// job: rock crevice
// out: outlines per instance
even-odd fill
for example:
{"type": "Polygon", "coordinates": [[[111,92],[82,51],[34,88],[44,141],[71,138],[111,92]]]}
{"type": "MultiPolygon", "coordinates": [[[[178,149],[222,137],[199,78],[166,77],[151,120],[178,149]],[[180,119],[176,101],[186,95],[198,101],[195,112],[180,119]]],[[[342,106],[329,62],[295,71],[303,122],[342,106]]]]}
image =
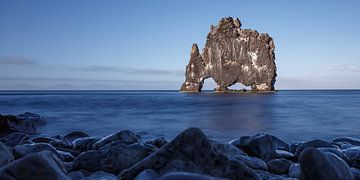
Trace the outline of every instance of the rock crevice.
{"type": "Polygon", "coordinates": [[[255,30],[247,29],[241,29],[241,21],[237,18],[228,17],[220,19],[218,26],[211,26],[210,31],[207,36],[207,40],[202,53],[200,53],[197,44],[193,44],[192,46],[189,64],[186,67],[186,79],[179,91],[192,92],[200,92],[203,86],[204,80],[208,78],[213,78],[217,85],[216,91],[227,91],[228,87],[236,83],[240,83],[246,86],[251,86],[252,91],[275,91],[274,87],[276,75],[275,52],[274,54],[275,46],[273,40],[267,33],[259,33],[255,30]]]}

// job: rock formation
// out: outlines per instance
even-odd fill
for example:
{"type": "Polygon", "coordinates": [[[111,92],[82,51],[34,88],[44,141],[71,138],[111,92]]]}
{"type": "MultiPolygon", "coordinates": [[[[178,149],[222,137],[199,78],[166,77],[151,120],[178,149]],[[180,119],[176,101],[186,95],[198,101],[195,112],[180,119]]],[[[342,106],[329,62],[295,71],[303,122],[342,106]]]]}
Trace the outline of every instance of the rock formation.
{"type": "Polygon", "coordinates": [[[276,75],[275,55],[274,52],[275,47],[272,38],[266,33],[259,33],[255,30],[245,29],[241,29],[241,23],[238,18],[234,19],[230,17],[220,19],[218,26],[211,26],[203,52],[200,54],[197,44],[193,44],[189,63],[186,68],[186,79],[179,91],[192,92],[200,92],[205,79],[212,77],[217,84],[216,91],[226,91],[228,87],[236,83],[240,83],[246,86],[251,86],[252,90],[256,92],[275,91],[274,86],[276,75]]]}

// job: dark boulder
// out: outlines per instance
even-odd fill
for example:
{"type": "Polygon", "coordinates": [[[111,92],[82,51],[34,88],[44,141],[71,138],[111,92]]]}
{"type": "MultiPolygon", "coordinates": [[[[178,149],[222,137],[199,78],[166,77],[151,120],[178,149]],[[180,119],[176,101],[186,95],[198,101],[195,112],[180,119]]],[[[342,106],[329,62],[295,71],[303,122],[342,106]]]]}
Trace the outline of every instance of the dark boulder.
{"type": "Polygon", "coordinates": [[[133,132],[128,130],[125,130],[109,135],[101,139],[93,145],[93,149],[98,149],[105,145],[115,141],[119,141],[119,140],[123,141],[127,141],[132,143],[136,143],[140,141],[140,138],[133,132]]]}
{"type": "Polygon", "coordinates": [[[252,170],[238,161],[234,160],[230,160],[225,156],[214,151],[209,141],[209,140],[201,130],[197,128],[189,128],[181,133],[173,140],[165,145],[161,148],[133,166],[121,172],[117,177],[124,179],[134,179],[138,174],[147,169],[153,169],[161,173],[170,172],[172,167],[174,171],[180,171],[191,172],[201,174],[206,174],[211,176],[220,177],[231,179],[238,179],[242,178],[247,179],[257,179],[257,177],[252,170]]]}
{"type": "Polygon", "coordinates": [[[136,176],[135,180],[158,180],[160,176],[159,173],[152,169],[147,169],[143,171],[138,175],[136,176]]]}
{"type": "Polygon", "coordinates": [[[360,139],[353,138],[349,137],[338,137],[340,138],[336,138],[331,141],[336,143],[340,142],[346,142],[354,146],[360,146],[360,139]]]}
{"type": "Polygon", "coordinates": [[[35,114],[27,112],[16,116],[12,115],[0,115],[0,137],[7,135],[14,132],[22,132],[28,134],[36,134],[37,132],[37,127],[46,123],[46,121],[42,116],[35,114]]]}
{"type": "Polygon", "coordinates": [[[239,156],[235,159],[239,160],[239,161],[244,163],[244,164],[252,169],[266,170],[267,172],[268,168],[267,165],[262,159],[254,157],[242,155],[240,156],[239,156]]]}
{"type": "Polygon", "coordinates": [[[14,155],[16,159],[22,158],[23,157],[29,154],[35,153],[47,150],[52,152],[55,154],[57,154],[57,152],[55,148],[51,145],[46,143],[37,143],[33,144],[26,144],[15,146],[13,150],[14,155]]]}
{"type": "Polygon", "coordinates": [[[0,167],[1,167],[11,162],[14,158],[13,154],[11,152],[7,146],[0,142],[0,167]]]}
{"type": "Polygon", "coordinates": [[[296,163],[294,163],[290,165],[288,172],[289,177],[291,178],[295,178],[300,179],[301,175],[301,169],[300,164],[296,163]]]}
{"type": "Polygon", "coordinates": [[[0,139],[0,141],[4,143],[6,145],[10,147],[13,147],[19,145],[31,143],[31,141],[29,141],[29,135],[28,135],[24,133],[18,132],[14,132],[0,139]]]}
{"type": "Polygon", "coordinates": [[[63,137],[63,140],[69,144],[73,144],[73,142],[77,139],[87,137],[89,137],[89,135],[81,131],[74,131],[72,132],[71,132],[67,134],[63,137]]]}
{"type": "Polygon", "coordinates": [[[349,167],[346,162],[336,155],[332,153],[322,152],[315,148],[306,148],[300,153],[299,160],[301,168],[301,179],[306,180],[310,179],[325,180],[340,180],[345,179],[350,180],[354,179],[353,175],[349,167]]]}
{"type": "Polygon", "coordinates": [[[90,150],[92,149],[94,144],[100,140],[102,138],[94,137],[82,137],[84,138],[79,138],[74,141],[73,144],[73,149],[79,151],[83,152],[86,151],[90,150]]]}
{"type": "Polygon", "coordinates": [[[292,163],[293,162],[286,159],[282,158],[279,159],[273,159],[269,161],[266,163],[268,167],[270,172],[277,174],[288,174],[288,172],[289,168],[292,163]]]}
{"type": "Polygon", "coordinates": [[[334,146],[329,143],[329,142],[321,140],[310,140],[312,141],[308,141],[304,143],[301,143],[298,147],[295,152],[295,156],[298,157],[299,157],[300,153],[307,148],[334,148],[334,146]]]}
{"type": "Polygon", "coordinates": [[[251,156],[259,157],[260,158],[266,161],[267,161],[276,157],[276,148],[278,144],[279,143],[275,143],[277,140],[273,138],[274,137],[266,134],[258,134],[256,135],[246,139],[240,146],[240,148],[244,150],[245,152],[251,156]]]}
{"type": "Polygon", "coordinates": [[[167,141],[163,138],[158,138],[156,139],[150,140],[145,142],[145,144],[150,144],[157,147],[157,148],[161,148],[163,146],[167,143],[169,142],[167,141]]]}
{"type": "Polygon", "coordinates": [[[124,169],[128,168],[134,164],[138,162],[147,156],[152,152],[152,149],[146,146],[141,145],[137,143],[128,145],[123,143],[114,142],[100,150],[93,150],[84,152],[79,155],[74,161],[74,169],[83,169],[91,171],[95,171],[100,170],[116,174],[120,173],[124,169]]]}
{"type": "Polygon", "coordinates": [[[117,176],[116,176],[113,174],[102,171],[97,171],[86,177],[82,178],[82,180],[118,180],[117,176]]]}
{"type": "Polygon", "coordinates": [[[351,163],[352,166],[358,168],[360,168],[360,146],[355,146],[344,150],[345,155],[350,159],[351,163]]]}
{"type": "Polygon", "coordinates": [[[5,166],[0,169],[0,179],[9,180],[17,179],[22,180],[33,179],[37,179],[66,180],[70,180],[65,169],[62,167],[61,162],[57,157],[53,155],[53,153],[46,151],[42,151],[44,152],[34,153],[23,158],[15,161],[5,166]]]}

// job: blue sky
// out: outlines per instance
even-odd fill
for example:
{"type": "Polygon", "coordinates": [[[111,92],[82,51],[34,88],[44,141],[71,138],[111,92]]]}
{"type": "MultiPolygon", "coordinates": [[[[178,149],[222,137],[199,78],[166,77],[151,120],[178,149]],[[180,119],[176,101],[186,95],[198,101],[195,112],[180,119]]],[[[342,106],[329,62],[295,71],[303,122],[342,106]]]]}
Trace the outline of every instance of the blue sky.
{"type": "MultiPolygon", "coordinates": [[[[185,77],[184,72],[189,56],[192,43],[197,43],[202,50],[211,24],[216,25],[219,19],[226,16],[238,17],[242,22],[242,28],[255,29],[261,32],[267,32],[273,37],[276,47],[276,60],[278,71],[276,89],[335,89],[360,88],[360,15],[359,11],[360,1],[337,1],[333,0],[323,1],[291,1],[283,0],[265,1],[251,1],[187,0],[171,1],[167,0],[147,1],[134,0],[124,1],[76,1],[70,0],[58,1],[36,0],[1,0],[0,5],[0,89],[178,89],[185,77]]],[[[215,86],[212,80],[206,80],[205,88],[210,89],[215,86]]]]}

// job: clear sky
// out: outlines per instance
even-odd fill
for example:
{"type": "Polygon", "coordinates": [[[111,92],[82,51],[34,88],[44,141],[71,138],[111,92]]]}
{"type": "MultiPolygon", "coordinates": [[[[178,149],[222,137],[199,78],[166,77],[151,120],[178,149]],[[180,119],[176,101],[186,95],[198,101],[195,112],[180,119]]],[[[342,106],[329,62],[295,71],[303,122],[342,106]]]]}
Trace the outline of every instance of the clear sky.
{"type": "MultiPolygon", "coordinates": [[[[161,0],[97,1],[89,0],[83,1],[65,0],[59,1],[37,0],[0,0],[0,89],[179,89],[184,78],[185,67],[188,62],[192,43],[198,43],[202,50],[210,25],[216,25],[220,18],[230,16],[239,18],[243,24],[242,28],[247,28],[269,33],[275,41],[278,75],[276,89],[334,89],[360,88],[360,1],[328,0],[324,1],[304,0],[300,1],[278,0],[236,0],[232,1],[208,0],[161,0]]],[[[206,80],[205,88],[214,88],[212,80],[206,80]]]]}

